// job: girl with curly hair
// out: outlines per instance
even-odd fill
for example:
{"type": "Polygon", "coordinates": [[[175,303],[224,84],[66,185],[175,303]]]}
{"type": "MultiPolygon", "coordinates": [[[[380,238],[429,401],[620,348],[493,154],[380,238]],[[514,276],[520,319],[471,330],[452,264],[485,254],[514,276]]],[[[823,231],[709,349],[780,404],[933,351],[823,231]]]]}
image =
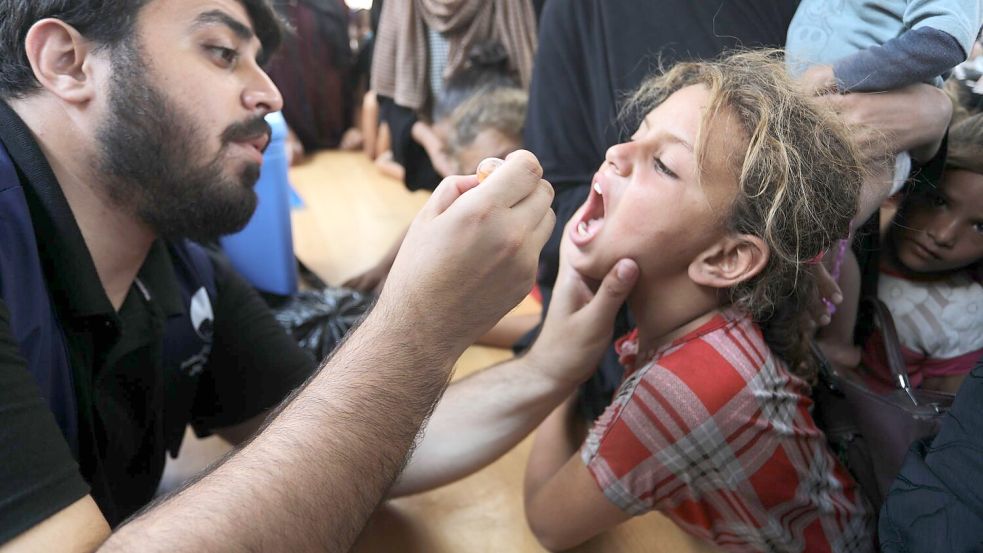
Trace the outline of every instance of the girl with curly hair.
{"type": "MultiPolygon", "coordinates": [[[[873,548],[870,510],[851,476],[830,452],[811,415],[810,385],[815,373],[808,346],[810,331],[802,314],[817,288],[810,267],[838,239],[847,234],[863,177],[857,152],[840,120],[800,93],[786,75],[779,51],[740,52],[713,62],[682,63],[644,83],[629,101],[628,108],[646,116],[630,141],[610,148],[593,181],[591,194],[564,231],[559,278],[600,281],[617,260],[631,257],[639,267],[639,279],[627,302],[638,328],[620,340],[618,348],[627,372],[613,402],[581,439],[570,400],[540,426],[527,469],[525,487],[526,516],[534,533],[548,549],[568,549],[636,515],[657,509],[689,533],[730,551],[864,551],[873,548]]],[[[549,359],[529,353],[528,363],[550,363],[549,359]]],[[[550,331],[551,309],[542,333],[550,331]]]]}

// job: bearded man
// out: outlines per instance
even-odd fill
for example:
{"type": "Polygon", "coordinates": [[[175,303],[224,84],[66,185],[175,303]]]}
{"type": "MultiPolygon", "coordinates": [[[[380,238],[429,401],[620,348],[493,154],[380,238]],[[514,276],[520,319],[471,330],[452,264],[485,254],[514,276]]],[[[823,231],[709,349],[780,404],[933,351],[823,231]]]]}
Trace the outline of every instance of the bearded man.
{"type": "MultiPolygon", "coordinates": [[[[553,227],[552,192],[534,155],[518,151],[479,186],[476,176],[447,178],[412,224],[380,299],[356,331],[318,368],[288,339],[247,284],[193,242],[237,230],[247,222],[257,202],[253,188],[271,131],[262,118],[282,105],[280,94],[262,69],[263,58],[279,43],[280,29],[267,0],[0,0],[0,551],[266,551],[347,551],[379,501],[395,486],[402,493],[426,489],[470,473],[510,449],[589,375],[582,368],[554,358],[550,364],[504,363],[454,385],[437,410],[456,358],[526,295],[533,282],[538,253],[553,227]],[[176,455],[188,423],[201,434],[216,433],[241,447],[193,483],[135,515],[153,497],[168,451],[176,455]],[[431,410],[430,430],[410,461],[408,452],[431,410]]],[[[581,347],[562,350],[572,359],[588,358],[609,342],[611,321],[638,271],[629,261],[596,288],[572,279],[568,316],[558,318],[555,335],[576,338],[581,347]]]]}

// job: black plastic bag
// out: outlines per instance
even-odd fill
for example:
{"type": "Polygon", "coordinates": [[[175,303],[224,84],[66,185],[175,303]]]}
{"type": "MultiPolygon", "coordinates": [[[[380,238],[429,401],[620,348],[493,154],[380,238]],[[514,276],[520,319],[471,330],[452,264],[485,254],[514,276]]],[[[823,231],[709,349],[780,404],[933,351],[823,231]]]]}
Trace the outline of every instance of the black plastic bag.
{"type": "Polygon", "coordinates": [[[345,335],[361,318],[369,309],[374,301],[374,297],[351,289],[327,287],[319,289],[300,292],[273,310],[276,320],[297,342],[301,347],[313,355],[316,360],[321,360],[331,353],[345,335]]]}

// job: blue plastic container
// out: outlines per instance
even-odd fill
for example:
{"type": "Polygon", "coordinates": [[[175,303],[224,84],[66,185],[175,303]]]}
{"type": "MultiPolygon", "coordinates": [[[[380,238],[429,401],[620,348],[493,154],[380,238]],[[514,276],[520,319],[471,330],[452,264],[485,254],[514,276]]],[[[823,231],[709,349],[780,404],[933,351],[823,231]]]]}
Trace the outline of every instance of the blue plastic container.
{"type": "Polygon", "coordinates": [[[277,112],[265,116],[272,129],[271,141],[264,155],[264,159],[256,190],[258,197],[257,209],[247,226],[239,232],[222,238],[221,243],[233,265],[254,287],[265,292],[282,295],[291,295],[297,292],[298,279],[296,262],[294,257],[290,213],[290,189],[286,148],[287,125],[281,113],[277,112]]]}

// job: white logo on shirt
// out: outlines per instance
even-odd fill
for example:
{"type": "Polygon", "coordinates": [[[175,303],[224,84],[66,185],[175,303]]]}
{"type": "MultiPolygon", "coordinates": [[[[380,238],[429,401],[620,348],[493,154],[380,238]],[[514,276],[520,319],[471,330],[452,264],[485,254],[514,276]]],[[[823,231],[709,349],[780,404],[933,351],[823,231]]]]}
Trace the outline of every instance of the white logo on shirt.
{"type": "Polygon", "coordinates": [[[203,340],[208,341],[212,340],[214,317],[212,307],[206,289],[202,286],[193,296],[191,300],[190,311],[190,316],[192,325],[196,332],[203,340]]]}

